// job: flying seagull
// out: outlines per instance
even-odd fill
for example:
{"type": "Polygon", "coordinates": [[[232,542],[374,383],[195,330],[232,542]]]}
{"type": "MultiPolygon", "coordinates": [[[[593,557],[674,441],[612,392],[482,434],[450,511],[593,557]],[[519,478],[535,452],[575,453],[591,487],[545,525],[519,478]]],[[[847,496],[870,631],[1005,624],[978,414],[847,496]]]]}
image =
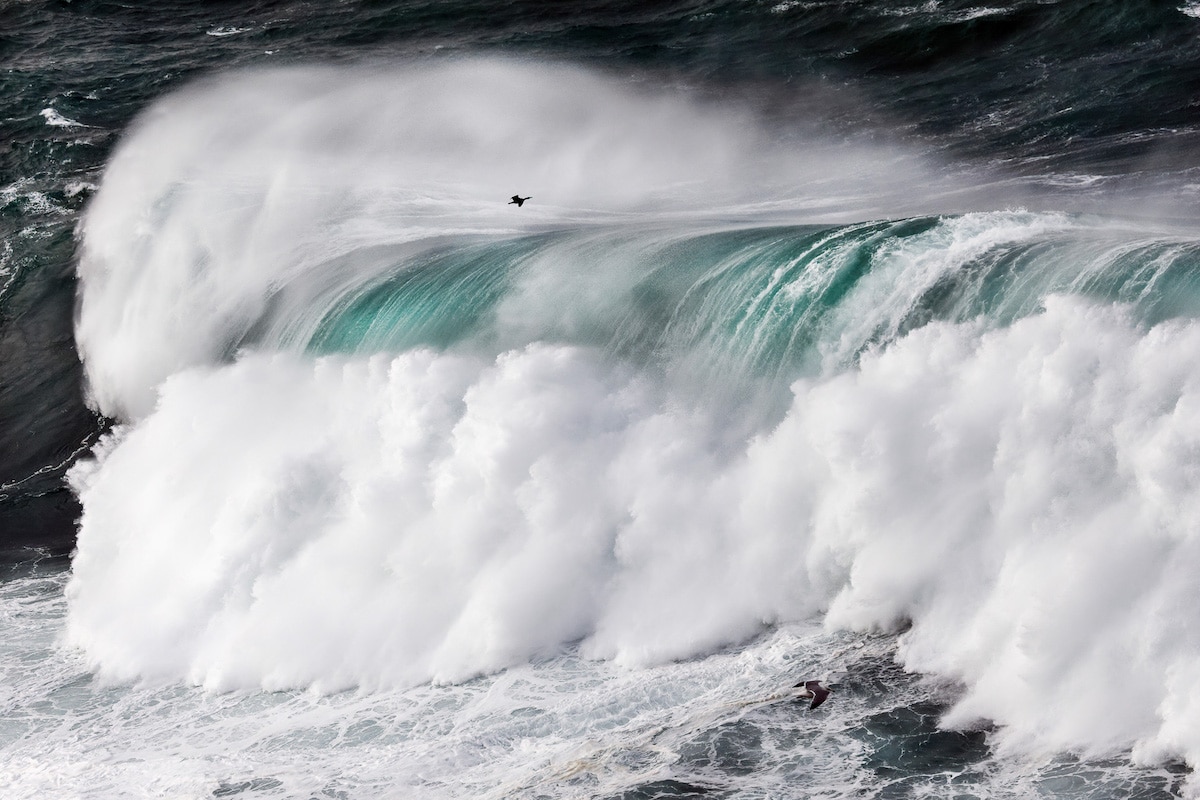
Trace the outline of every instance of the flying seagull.
{"type": "Polygon", "coordinates": [[[508,204],[515,204],[521,207],[525,201],[531,199],[531,197],[521,197],[518,195],[513,195],[512,198],[508,204]]]}
{"type": "Polygon", "coordinates": [[[797,699],[811,699],[809,709],[815,709],[823,703],[831,694],[830,690],[822,686],[818,680],[807,680],[796,684],[793,688],[798,688],[803,687],[803,690],[796,695],[797,699]]]}

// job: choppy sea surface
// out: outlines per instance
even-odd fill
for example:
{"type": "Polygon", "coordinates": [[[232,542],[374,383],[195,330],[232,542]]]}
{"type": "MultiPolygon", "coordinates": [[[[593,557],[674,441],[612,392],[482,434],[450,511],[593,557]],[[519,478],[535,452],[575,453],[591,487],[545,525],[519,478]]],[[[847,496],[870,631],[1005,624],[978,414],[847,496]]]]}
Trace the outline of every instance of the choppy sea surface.
{"type": "Polygon", "coordinates": [[[390,2],[131,5],[80,1],[0,4],[0,771],[5,798],[797,797],[1160,798],[1196,796],[1200,740],[1200,275],[1200,6],[1190,3],[942,2],[390,2]],[[834,693],[818,710],[794,700],[792,685],[819,677],[834,693]]]}

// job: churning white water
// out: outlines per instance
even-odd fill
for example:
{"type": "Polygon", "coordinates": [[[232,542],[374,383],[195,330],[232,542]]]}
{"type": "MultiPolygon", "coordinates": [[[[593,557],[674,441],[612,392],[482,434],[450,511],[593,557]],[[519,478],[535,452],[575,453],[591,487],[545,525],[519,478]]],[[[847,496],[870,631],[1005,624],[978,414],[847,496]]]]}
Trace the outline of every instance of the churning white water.
{"type": "Polygon", "coordinates": [[[889,630],[911,620],[899,653],[906,666],[962,681],[967,690],[951,721],[998,720],[1007,745],[1108,750],[1134,745],[1148,757],[1196,752],[1189,673],[1200,634],[1183,611],[1197,598],[1188,565],[1197,557],[1194,524],[1197,379],[1189,358],[1200,344],[1200,328],[1184,322],[1141,331],[1115,310],[1057,298],[1043,315],[983,334],[970,325],[928,325],[840,376],[798,384],[786,419],[740,448],[721,441],[722,418],[669,403],[647,375],[609,369],[581,349],[537,346],[484,362],[424,351],[365,360],[253,356],[227,367],[185,371],[165,383],[156,412],[108,442],[98,462],[73,473],[85,510],[71,584],[68,635],[103,677],[184,679],[217,688],[396,687],[463,678],[520,663],[577,640],[583,655],[639,666],[700,654],[825,610],[830,629],[889,630]],[[1131,671],[1144,677],[1114,706],[1095,699],[1131,671]]]}

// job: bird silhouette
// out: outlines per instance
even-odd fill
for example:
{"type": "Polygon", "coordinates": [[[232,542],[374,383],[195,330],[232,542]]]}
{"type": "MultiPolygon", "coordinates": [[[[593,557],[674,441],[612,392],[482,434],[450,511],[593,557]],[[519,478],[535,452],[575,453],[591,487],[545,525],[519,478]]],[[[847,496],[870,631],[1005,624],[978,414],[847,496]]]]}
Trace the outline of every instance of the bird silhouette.
{"type": "Polygon", "coordinates": [[[521,197],[518,195],[513,195],[511,199],[508,204],[515,204],[521,207],[525,201],[531,199],[530,197],[521,197]]]}
{"type": "Polygon", "coordinates": [[[830,690],[822,686],[818,680],[807,680],[796,684],[793,688],[798,688],[803,687],[803,690],[796,695],[797,699],[811,699],[809,709],[815,709],[827,699],[831,693],[830,690]]]}

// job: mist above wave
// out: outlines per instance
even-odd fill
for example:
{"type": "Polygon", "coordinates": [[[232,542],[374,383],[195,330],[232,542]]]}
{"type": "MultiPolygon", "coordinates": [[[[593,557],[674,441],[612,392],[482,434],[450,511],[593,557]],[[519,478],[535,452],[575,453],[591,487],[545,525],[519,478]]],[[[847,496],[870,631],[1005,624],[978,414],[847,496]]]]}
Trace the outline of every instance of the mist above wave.
{"type": "Polygon", "coordinates": [[[813,134],[786,141],[745,106],[704,101],[692,93],[557,64],[475,59],[359,68],[300,68],[235,74],[209,79],[161,100],[139,119],[113,157],[81,227],[80,308],[76,333],[94,407],[110,416],[135,419],[150,411],[156,384],[179,368],[221,360],[238,347],[276,294],[309,282],[329,291],[364,280],[379,264],[346,257],[378,248],[473,234],[505,235],[551,226],[718,217],[752,219],[787,212],[789,220],[869,217],[911,201],[913,185],[930,181],[917,158],[894,147],[854,145],[813,134]],[[535,198],[520,210],[505,203],[515,191],[535,198]]]}

